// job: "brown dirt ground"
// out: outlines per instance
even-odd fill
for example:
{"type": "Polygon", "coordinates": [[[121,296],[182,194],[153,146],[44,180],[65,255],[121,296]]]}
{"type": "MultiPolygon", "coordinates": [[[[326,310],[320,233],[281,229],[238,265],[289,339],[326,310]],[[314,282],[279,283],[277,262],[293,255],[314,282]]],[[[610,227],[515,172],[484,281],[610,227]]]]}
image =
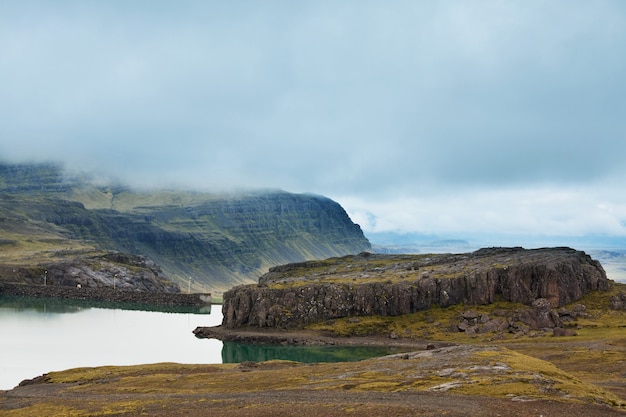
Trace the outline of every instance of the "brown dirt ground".
{"type": "MultiPolygon", "coordinates": [[[[362,391],[347,389],[276,389],[260,387],[253,392],[238,392],[222,390],[167,394],[125,391],[114,394],[107,390],[108,382],[104,380],[85,390],[75,390],[78,384],[42,383],[21,386],[9,391],[0,391],[0,416],[30,416],[28,407],[50,403],[66,406],[73,410],[84,410],[79,414],[52,413],[47,415],[131,416],[136,415],[164,417],[217,415],[227,417],[270,416],[309,416],[313,417],[368,416],[487,416],[602,417],[625,416],[626,412],[600,404],[571,401],[555,401],[539,399],[500,398],[439,392],[405,391],[398,392],[362,391]],[[111,402],[142,403],[140,410],[126,411],[108,408],[111,402]]],[[[401,346],[418,350],[425,350],[425,343],[412,340],[392,340],[380,337],[334,338],[304,331],[288,335],[302,343],[319,343],[321,338],[327,343],[338,344],[401,346]]],[[[193,369],[185,368],[182,373],[193,373],[193,369]]],[[[257,332],[267,338],[268,332],[257,332]]]]}
{"type": "MultiPolygon", "coordinates": [[[[517,401],[474,396],[467,396],[444,393],[398,392],[391,393],[324,390],[280,390],[249,393],[227,394],[222,393],[177,395],[167,406],[150,404],[150,400],[160,399],[164,396],[140,394],[135,395],[125,394],[123,398],[132,401],[142,399],[146,404],[139,414],[157,417],[199,416],[216,415],[224,417],[300,416],[323,417],[357,416],[370,417],[385,415],[389,417],[410,416],[501,416],[514,417],[518,416],[571,417],[606,417],[617,416],[624,417],[625,413],[600,405],[539,400],[535,401],[517,401]]],[[[93,404],[97,408],[88,414],[94,416],[105,415],[130,416],[138,412],[108,414],[96,404],[106,404],[111,396],[68,392],[65,387],[54,384],[38,384],[0,393],[0,415],[12,415],[10,411],[40,402],[46,402],[56,398],[66,405],[93,404]]]]}

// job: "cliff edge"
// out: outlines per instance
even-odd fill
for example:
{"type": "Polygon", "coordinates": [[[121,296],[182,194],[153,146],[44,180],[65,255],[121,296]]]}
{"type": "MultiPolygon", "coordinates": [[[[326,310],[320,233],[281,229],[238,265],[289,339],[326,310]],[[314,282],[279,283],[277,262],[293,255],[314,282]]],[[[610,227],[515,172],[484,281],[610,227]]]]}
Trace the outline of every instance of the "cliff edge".
{"type": "Polygon", "coordinates": [[[258,285],[244,285],[235,287],[224,294],[222,325],[227,328],[237,328],[247,326],[274,328],[299,328],[311,323],[349,316],[398,316],[428,309],[434,306],[445,307],[458,304],[475,305],[491,304],[498,299],[530,305],[538,299],[545,299],[553,307],[559,307],[578,300],[590,291],[608,290],[611,283],[600,263],[582,251],[562,247],[526,250],[522,248],[486,248],[467,254],[380,255],[367,253],[351,256],[291,264],[271,268],[268,273],[260,277],[258,285]]]}
{"type": "Polygon", "coordinates": [[[13,269],[52,269],[51,263],[66,263],[88,254],[114,252],[145,257],[159,266],[163,275],[181,287],[201,292],[226,290],[237,284],[252,283],[270,267],[293,262],[353,254],[372,249],[358,224],[353,223],[340,204],[326,197],[310,194],[295,194],[277,190],[251,190],[232,193],[214,193],[189,190],[134,190],[126,186],[90,178],[87,174],[71,174],[54,164],[6,164],[0,163],[0,281],[14,282],[13,269]]]}

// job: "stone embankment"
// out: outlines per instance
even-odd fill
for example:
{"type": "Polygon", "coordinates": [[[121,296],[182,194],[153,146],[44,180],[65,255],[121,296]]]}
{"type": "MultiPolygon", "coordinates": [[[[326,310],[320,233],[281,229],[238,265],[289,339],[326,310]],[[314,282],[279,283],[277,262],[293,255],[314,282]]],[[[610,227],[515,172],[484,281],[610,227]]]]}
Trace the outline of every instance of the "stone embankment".
{"type": "Polygon", "coordinates": [[[397,255],[379,255],[364,253],[359,255],[286,265],[273,268],[259,280],[259,284],[235,287],[224,294],[223,309],[223,327],[238,328],[246,326],[273,328],[299,328],[310,323],[350,316],[398,316],[428,309],[434,306],[445,307],[458,304],[473,305],[491,304],[498,299],[530,305],[541,298],[552,308],[558,308],[578,300],[589,291],[608,290],[611,283],[600,263],[583,252],[568,248],[549,248],[528,250],[521,248],[487,248],[465,254],[397,255]]]}
{"type": "Polygon", "coordinates": [[[148,304],[170,306],[202,306],[211,304],[211,293],[202,294],[200,293],[192,294],[136,291],[131,291],[108,288],[96,288],[82,287],[84,288],[54,285],[38,285],[3,283],[0,282],[0,296],[7,295],[35,297],[44,298],[65,299],[99,301],[117,303],[131,303],[148,304]]]}

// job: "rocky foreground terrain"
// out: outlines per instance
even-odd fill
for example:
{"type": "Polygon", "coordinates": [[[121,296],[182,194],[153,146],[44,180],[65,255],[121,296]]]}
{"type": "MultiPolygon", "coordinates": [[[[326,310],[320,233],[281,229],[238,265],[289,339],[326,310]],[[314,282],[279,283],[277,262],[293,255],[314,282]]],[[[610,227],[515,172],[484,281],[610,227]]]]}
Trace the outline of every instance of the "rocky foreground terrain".
{"type": "Polygon", "coordinates": [[[77,287],[86,288],[108,288],[123,291],[163,293],[180,293],[180,288],[166,277],[161,268],[148,258],[141,256],[109,252],[107,253],[94,253],[70,256],[66,259],[51,259],[39,265],[33,266],[15,265],[0,265],[0,283],[23,284],[30,287],[44,286],[58,288],[77,287]]]}
{"type": "Polygon", "coordinates": [[[0,266],[0,275],[5,279],[0,279],[0,297],[5,296],[31,297],[55,299],[87,300],[93,302],[132,303],[155,306],[205,306],[211,304],[212,298],[211,293],[181,293],[179,286],[168,280],[156,264],[145,257],[118,253],[106,253],[73,257],[68,260],[50,260],[43,265],[31,267],[17,266],[0,266]]]}
{"type": "MultiPolygon", "coordinates": [[[[364,255],[274,268],[257,286],[244,287],[247,292],[257,288],[256,298],[237,298],[253,306],[263,300],[257,296],[273,289],[278,295],[271,301],[290,300],[311,287],[320,290],[327,285],[354,289],[361,285],[382,292],[361,304],[371,306],[371,310],[309,322],[282,320],[267,322],[267,316],[249,317],[238,326],[225,325],[237,315],[226,317],[224,326],[196,329],[197,336],[262,343],[394,346],[402,353],[355,362],[308,364],[284,361],[214,365],[153,364],[124,367],[81,368],[45,374],[0,394],[0,414],[10,416],[108,416],[205,416],[413,416],[544,416],[593,417],[626,415],[626,285],[607,280],[601,265],[581,252],[566,248],[526,251],[518,248],[482,250],[472,254],[390,258],[364,255]],[[422,297],[410,313],[395,314],[406,293],[422,297]],[[421,296],[429,292],[392,291],[407,281],[419,288],[431,288],[430,298],[421,296]],[[419,280],[430,282],[432,286],[419,286],[419,280]]],[[[326,301],[310,313],[341,311],[327,293],[309,306],[326,301]]],[[[240,287],[225,298],[224,312],[232,308],[232,297],[242,293],[240,287]]],[[[241,301],[233,311],[271,311],[244,308],[241,301]]],[[[284,317],[298,313],[285,304],[284,317]]],[[[337,291],[339,301],[345,299],[344,291],[337,291]]]]}
{"type": "Polygon", "coordinates": [[[504,347],[460,345],[405,353],[353,363],[335,363],[310,365],[281,361],[219,365],[160,364],[140,366],[79,369],[50,373],[10,391],[0,393],[0,413],[7,416],[103,416],[107,415],[124,416],[142,415],[151,416],[311,416],[315,417],[340,416],[510,416],[593,417],[622,416],[626,401],[603,388],[584,381],[543,360],[524,355],[504,347]]]}

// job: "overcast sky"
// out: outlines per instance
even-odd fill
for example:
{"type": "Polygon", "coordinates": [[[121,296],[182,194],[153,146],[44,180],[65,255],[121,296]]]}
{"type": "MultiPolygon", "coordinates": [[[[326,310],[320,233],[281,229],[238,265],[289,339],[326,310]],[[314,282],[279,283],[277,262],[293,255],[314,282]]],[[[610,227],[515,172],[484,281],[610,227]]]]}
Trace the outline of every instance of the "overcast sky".
{"type": "Polygon", "coordinates": [[[140,185],[182,185],[216,190],[234,187],[267,187],[326,195],[341,203],[365,232],[398,231],[463,237],[477,233],[493,235],[579,236],[593,234],[626,237],[626,1],[520,0],[516,1],[318,1],[126,1],[0,0],[0,159],[7,161],[60,161],[75,169],[95,170],[140,185]]]}

